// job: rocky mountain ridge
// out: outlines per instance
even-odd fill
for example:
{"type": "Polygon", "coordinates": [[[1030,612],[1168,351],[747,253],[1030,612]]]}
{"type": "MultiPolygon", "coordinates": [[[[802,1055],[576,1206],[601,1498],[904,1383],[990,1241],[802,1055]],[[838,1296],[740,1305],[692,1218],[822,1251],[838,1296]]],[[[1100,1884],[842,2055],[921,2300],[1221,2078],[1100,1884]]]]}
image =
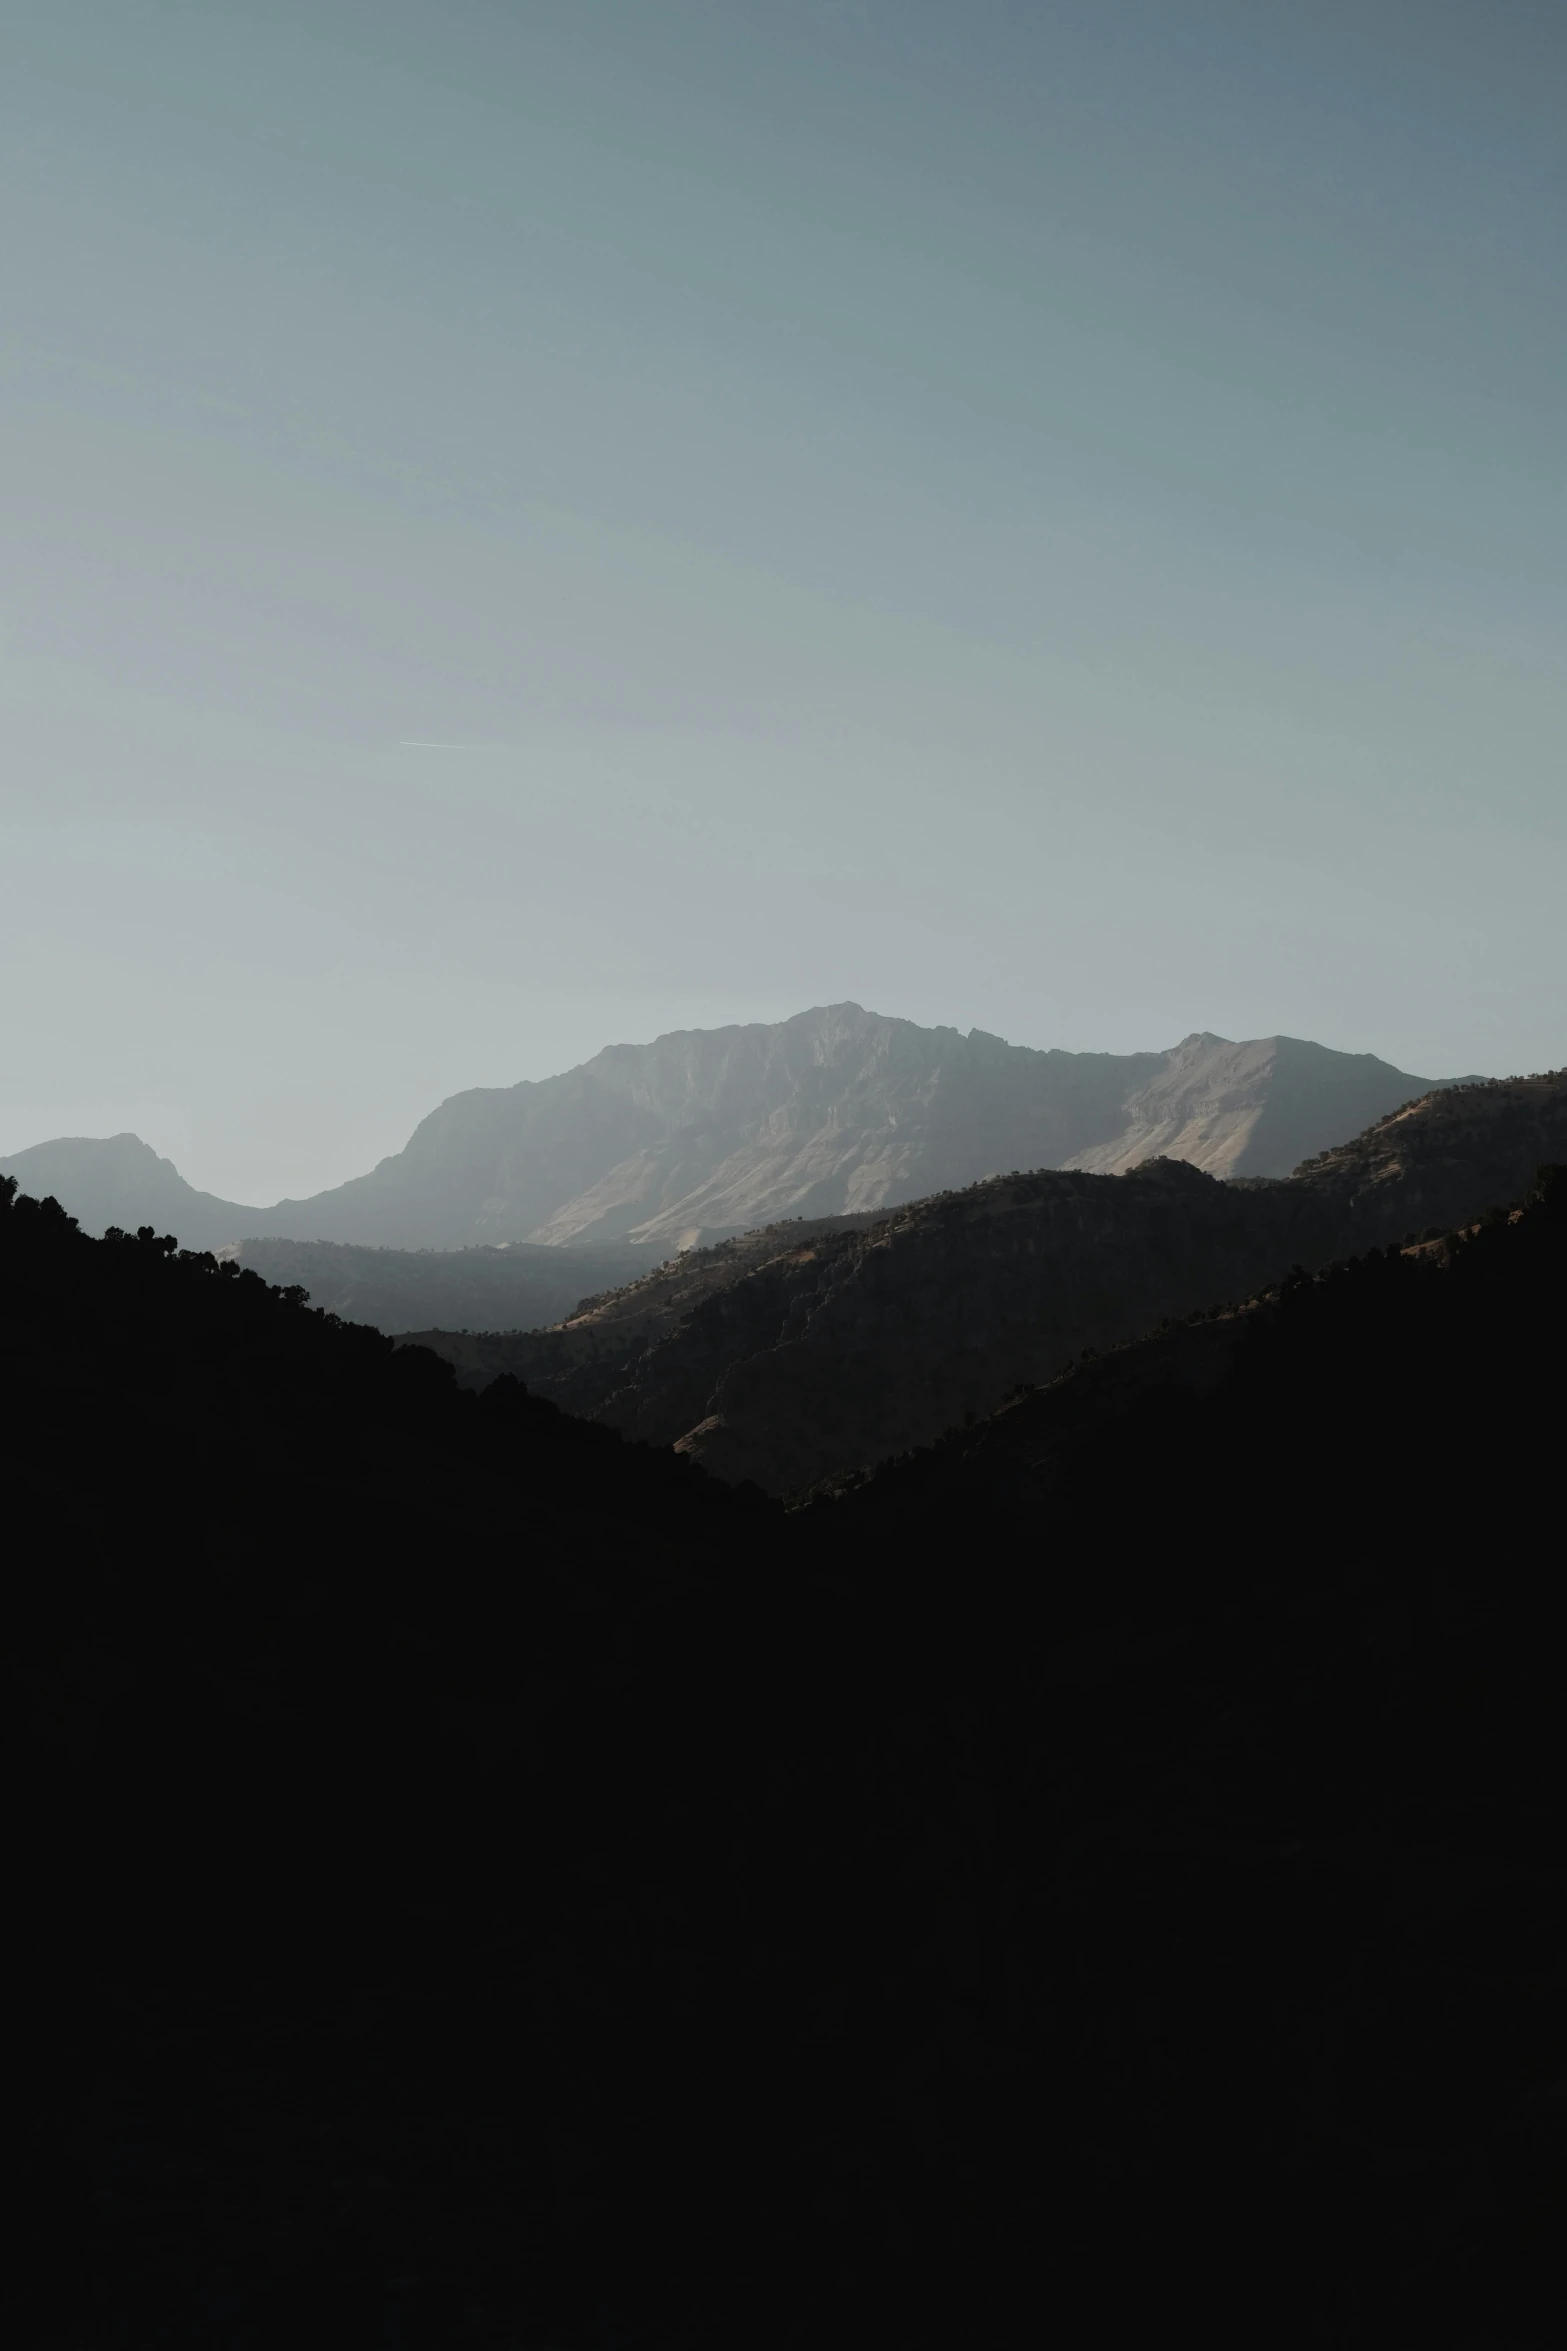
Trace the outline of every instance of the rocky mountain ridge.
{"type": "Polygon", "coordinates": [[[1161,1158],[1116,1177],[1067,1169],[1001,1177],[871,1218],[774,1226],[663,1268],[549,1331],[515,1335],[416,1333],[475,1387],[507,1372],[557,1403],[647,1442],[676,1445],[720,1476],[785,1494],[906,1450],[996,1406],[1012,1389],[1052,1379],[1073,1359],[1268,1285],[1298,1263],[1310,1268],[1476,1216],[1491,1202],[1521,1197],[1541,1163],[1567,1158],[1567,1071],[1534,1078],[1437,1091],[1284,1179],[1218,1180],[1186,1162],[1161,1158]]]}
{"type": "Polygon", "coordinates": [[[200,1246],[264,1237],[441,1250],[496,1244],[628,1246],[654,1258],[785,1218],[876,1212],[1009,1169],[1059,1167],[1114,1173],[1160,1153],[1222,1176],[1283,1175],[1303,1158],[1341,1141],[1432,1085],[1379,1060],[1284,1037],[1236,1043],[1201,1032],[1167,1052],[1121,1055],[1032,1050],[977,1031],[930,1028],[839,1003],[778,1023],[672,1033],[643,1046],[617,1045],[555,1078],[456,1094],[422,1121],[405,1148],[362,1177],[312,1197],[255,1209],[196,1191],[136,1137],[58,1139],[0,1161],[31,1193],[54,1193],[89,1231],[150,1222],[200,1246]]]}

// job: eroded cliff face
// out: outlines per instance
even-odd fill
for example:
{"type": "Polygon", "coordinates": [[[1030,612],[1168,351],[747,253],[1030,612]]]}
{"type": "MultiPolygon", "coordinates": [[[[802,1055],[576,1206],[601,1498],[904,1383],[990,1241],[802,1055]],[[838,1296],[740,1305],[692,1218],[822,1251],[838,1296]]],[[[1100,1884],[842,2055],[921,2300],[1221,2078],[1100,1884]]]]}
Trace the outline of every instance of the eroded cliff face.
{"type": "Polygon", "coordinates": [[[875,1216],[772,1226],[667,1266],[547,1332],[462,1338],[420,1333],[475,1386],[507,1370],[556,1402],[651,1443],[675,1444],[721,1476],[785,1494],[905,1450],[994,1407],[1018,1386],[1047,1382],[1086,1349],[1101,1349],[1273,1283],[1297,1263],[1309,1268],[1465,1219],[1526,1192],[1540,1163],[1567,1157],[1567,1074],[1437,1092],[1283,1181],[1221,1181],[1181,1160],[1156,1160],[1120,1176],[1058,1170],[1004,1177],[875,1216]]]}
{"type": "Polygon", "coordinates": [[[1334,1140],[1348,1140],[1378,1119],[1430,1091],[1427,1081],[1409,1077],[1371,1054],[1343,1054],[1305,1040],[1282,1037],[1237,1042],[1201,1032],[1188,1037],[1162,1059],[1158,1071],[1125,1099],[1123,1128],[1113,1139],[1075,1152],[1065,1165],[1108,1173],[1121,1173],[1156,1155],[1187,1161],[1219,1177],[1284,1175],[1334,1140]]]}

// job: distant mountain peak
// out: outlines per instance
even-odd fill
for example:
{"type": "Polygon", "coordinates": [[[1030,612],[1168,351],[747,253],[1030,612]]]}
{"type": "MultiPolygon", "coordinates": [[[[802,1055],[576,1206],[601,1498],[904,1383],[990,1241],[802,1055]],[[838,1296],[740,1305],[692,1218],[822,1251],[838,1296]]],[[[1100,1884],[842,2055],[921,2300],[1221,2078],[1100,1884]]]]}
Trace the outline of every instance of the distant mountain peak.
{"type": "Polygon", "coordinates": [[[60,1137],[0,1159],[0,1172],[16,1176],[23,1190],[37,1197],[54,1195],[88,1232],[99,1233],[113,1223],[132,1230],[145,1222],[175,1233],[185,1245],[203,1247],[240,1239],[264,1212],[197,1191],[180,1176],[174,1165],[136,1134],[126,1131],[107,1137],[60,1137]]]}
{"type": "Polygon", "coordinates": [[[807,1009],[783,1021],[670,1032],[642,1045],[616,1044],[558,1077],[454,1094],[422,1120],[407,1145],[366,1174],[327,1192],[257,1210],[195,1192],[138,1137],[60,1139],[2,1163],[30,1189],[53,1189],[90,1229],[152,1220],[198,1246],[263,1237],[441,1248],[500,1242],[628,1245],[657,1254],[785,1218],[865,1213],[965,1185],[997,1170],[1054,1167],[1117,1173],[1159,1157],[1187,1162],[1215,1176],[1283,1174],[1431,1086],[1378,1060],[1281,1037],[1234,1041],[1199,1030],[1165,1052],[1121,1055],[1034,1050],[977,1028],[925,1027],[848,1000],[807,1009]]]}

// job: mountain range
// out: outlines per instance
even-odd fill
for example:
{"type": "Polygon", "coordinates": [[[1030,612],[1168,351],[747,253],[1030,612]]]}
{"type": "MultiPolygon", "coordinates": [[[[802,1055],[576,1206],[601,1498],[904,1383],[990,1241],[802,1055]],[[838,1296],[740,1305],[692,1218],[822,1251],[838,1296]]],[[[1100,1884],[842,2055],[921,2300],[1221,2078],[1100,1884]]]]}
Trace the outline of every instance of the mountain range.
{"type": "MultiPolygon", "coordinates": [[[[636,2346],[638,2351],[1157,2342],[1185,2310],[1214,2348],[1545,2346],[1561,2337],[1564,1592],[1556,1543],[1567,1277],[1567,1169],[1510,1180],[1567,1125],[1566,1074],[1431,1097],[1287,1182],[1217,1182],[1191,1165],[1009,1177],[837,1229],[839,1296],[881,1299],[883,1341],[804,1316],[813,1377],[922,1379],[933,1334],[1017,1359],[1016,1286],[1061,1336],[1113,1294],[1117,1219],[1134,1288],[1162,1245],[1177,1276],[1242,1263],[1257,1202],[1285,1251],[1349,1234],[1356,1258],[1099,1354],[931,1446],[785,1509],[501,1379],[464,1393],[445,1364],[166,1237],[94,1239],[0,1179],[0,1477],[6,1498],[12,2009],[6,2119],[22,2150],[4,2288],[18,2345],[636,2346]],[[1470,1229],[1383,1248],[1376,1235],[1443,1221],[1452,1202],[1470,1229]],[[1074,1290],[1053,1233],[1078,1229],[1089,1273],[1074,1290]]],[[[767,1267],[705,1296],[720,1319],[767,1267]]]]}
{"type": "Polygon", "coordinates": [[[475,1387],[508,1373],[564,1407],[651,1443],[678,1446],[718,1475],[784,1495],[930,1442],[954,1425],[994,1410],[1010,1392],[1053,1379],[1073,1360],[1276,1282],[1296,1264],[1311,1268],[1475,1218],[1490,1202],[1518,1198],[1542,1163],[1567,1159],[1567,1073],[1438,1089],[1282,1178],[1217,1178],[1184,1160],[1155,1158],[1120,1175],[1049,1169],[998,1177],[879,1214],[775,1224],[682,1257],[582,1309],[555,1329],[522,1334],[413,1333],[475,1387]]]}
{"type": "Polygon", "coordinates": [[[54,1194],[87,1231],[152,1224],[192,1246],[234,1245],[252,1236],[445,1251],[481,1245],[604,1246],[640,1253],[644,1263],[782,1218],[876,1212],[1013,1169],[1057,1168],[1113,1174],[1160,1154],[1221,1177],[1278,1176],[1437,1085],[1376,1058],[1282,1037],[1238,1042],[1196,1033],[1167,1051],[1123,1055],[1034,1050],[973,1029],[925,1028],[847,1003],[811,1010],[783,1022],[671,1033],[647,1045],[616,1045],[555,1078],[457,1093],[420,1122],[404,1149],[359,1178],[305,1199],[252,1207],[196,1190],[137,1136],[55,1139],[0,1159],[31,1195],[54,1194]]]}

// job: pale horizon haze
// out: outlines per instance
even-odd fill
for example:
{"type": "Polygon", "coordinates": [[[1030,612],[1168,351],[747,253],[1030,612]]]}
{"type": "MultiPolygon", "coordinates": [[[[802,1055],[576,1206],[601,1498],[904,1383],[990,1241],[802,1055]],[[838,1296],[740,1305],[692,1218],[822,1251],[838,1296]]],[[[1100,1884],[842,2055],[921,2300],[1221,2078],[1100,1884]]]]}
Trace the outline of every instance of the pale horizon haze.
{"type": "Polygon", "coordinates": [[[1078,5],[582,0],[50,0],[0,14],[0,1153],[65,1133],[138,1132],[197,1186],[247,1203],[308,1194],[368,1169],[448,1094],[562,1070],[612,1043],[843,1001],[1047,1048],[1156,1050],[1192,1031],[1308,1037],[1433,1077],[1567,1063],[1567,236],[1567,18],[1542,3],[1104,0],[1078,5]]]}

